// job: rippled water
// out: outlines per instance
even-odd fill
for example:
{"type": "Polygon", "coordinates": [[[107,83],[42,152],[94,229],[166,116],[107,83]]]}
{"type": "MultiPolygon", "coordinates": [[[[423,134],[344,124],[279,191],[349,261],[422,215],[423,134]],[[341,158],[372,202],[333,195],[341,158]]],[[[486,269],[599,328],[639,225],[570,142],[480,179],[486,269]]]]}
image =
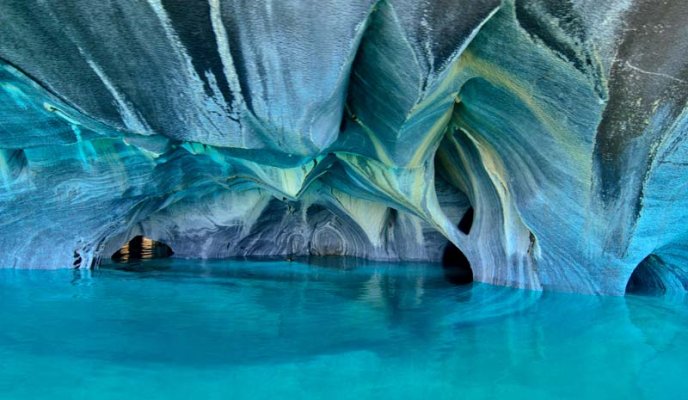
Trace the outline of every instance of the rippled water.
{"type": "Polygon", "coordinates": [[[293,398],[312,399],[607,398],[684,398],[688,393],[688,301],[682,298],[625,297],[621,298],[533,292],[477,284],[456,288],[445,281],[439,266],[428,264],[361,264],[352,260],[309,265],[296,262],[192,261],[173,259],[92,271],[0,270],[0,398],[5,399],[192,399],[293,398]]]}

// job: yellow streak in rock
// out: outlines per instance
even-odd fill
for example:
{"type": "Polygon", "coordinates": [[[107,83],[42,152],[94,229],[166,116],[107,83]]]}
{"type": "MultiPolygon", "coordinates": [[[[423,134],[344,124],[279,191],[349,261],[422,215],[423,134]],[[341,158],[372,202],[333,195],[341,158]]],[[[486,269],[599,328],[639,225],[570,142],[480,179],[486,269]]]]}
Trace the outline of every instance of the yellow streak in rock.
{"type": "Polygon", "coordinates": [[[331,192],[334,197],[337,201],[339,205],[364,231],[369,240],[374,246],[379,248],[382,244],[381,233],[384,227],[387,208],[384,204],[368,201],[353,197],[349,194],[333,188],[331,192]]]}
{"type": "Polygon", "coordinates": [[[391,168],[376,160],[370,159],[364,157],[346,153],[336,154],[340,160],[366,183],[383,194],[385,198],[393,204],[397,204],[407,210],[421,218],[455,243],[461,241],[462,236],[441,210],[436,195],[434,185],[434,177],[430,177],[430,181],[426,181],[427,164],[414,168],[391,168]]]}
{"type": "Polygon", "coordinates": [[[379,160],[389,166],[395,166],[394,162],[387,152],[384,145],[380,141],[374,132],[364,124],[357,118],[355,121],[359,124],[370,139],[374,147],[376,155],[377,155],[379,160]]]}
{"type": "Polygon", "coordinates": [[[438,145],[441,137],[445,133],[447,125],[450,120],[453,113],[453,105],[447,109],[447,110],[435,123],[425,135],[422,141],[416,145],[417,149],[407,166],[412,168],[422,165],[426,160],[428,151],[431,145],[438,145]]]}
{"type": "MultiPolygon", "coordinates": [[[[579,166],[588,166],[591,162],[589,149],[586,144],[576,138],[561,122],[560,113],[547,112],[534,97],[535,90],[527,83],[520,80],[517,76],[493,63],[476,56],[472,51],[468,50],[463,54],[462,59],[465,63],[463,68],[470,68],[476,76],[484,79],[494,85],[502,87],[515,96],[529,109],[546,128],[548,133],[554,137],[556,141],[563,146],[579,166]]],[[[581,172],[588,172],[591,168],[581,168],[581,172]]],[[[582,181],[590,181],[586,177],[582,181]]],[[[581,82],[582,86],[588,82],[581,82]]]]}

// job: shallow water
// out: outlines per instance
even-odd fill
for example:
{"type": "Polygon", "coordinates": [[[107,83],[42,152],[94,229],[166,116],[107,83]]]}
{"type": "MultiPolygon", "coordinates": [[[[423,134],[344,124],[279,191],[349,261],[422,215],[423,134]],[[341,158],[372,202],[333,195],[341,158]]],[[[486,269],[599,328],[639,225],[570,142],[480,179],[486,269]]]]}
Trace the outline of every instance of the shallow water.
{"type": "Polygon", "coordinates": [[[294,262],[198,261],[170,259],[85,271],[0,270],[0,398],[5,399],[192,399],[293,398],[312,399],[607,398],[685,398],[688,388],[688,300],[632,296],[622,298],[534,292],[476,284],[457,288],[446,282],[438,265],[320,261],[321,266],[294,262]]]}

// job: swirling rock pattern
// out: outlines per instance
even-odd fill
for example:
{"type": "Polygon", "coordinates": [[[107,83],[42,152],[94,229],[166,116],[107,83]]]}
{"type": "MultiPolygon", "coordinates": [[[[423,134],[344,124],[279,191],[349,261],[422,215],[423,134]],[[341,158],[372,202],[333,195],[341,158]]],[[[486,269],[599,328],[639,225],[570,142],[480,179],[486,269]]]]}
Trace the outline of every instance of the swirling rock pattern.
{"type": "Polygon", "coordinates": [[[386,260],[439,260],[449,240],[466,254],[478,281],[529,288],[623,295],[633,271],[632,287],[645,285],[681,292],[688,288],[688,107],[688,3],[677,1],[623,0],[608,2],[581,0],[420,0],[294,1],[184,0],[50,1],[7,0],[0,3],[0,245],[0,266],[54,268],[93,266],[139,233],[169,244],[180,257],[345,255],[386,260]],[[475,216],[468,234],[456,225],[470,208],[475,216]]]}

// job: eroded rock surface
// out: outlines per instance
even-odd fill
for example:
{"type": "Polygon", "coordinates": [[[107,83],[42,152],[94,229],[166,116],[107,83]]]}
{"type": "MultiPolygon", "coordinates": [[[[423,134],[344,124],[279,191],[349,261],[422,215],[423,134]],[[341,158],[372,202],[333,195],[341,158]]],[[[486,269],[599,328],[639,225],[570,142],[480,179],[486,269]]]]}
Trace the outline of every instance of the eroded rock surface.
{"type": "Polygon", "coordinates": [[[6,0],[0,3],[0,253],[0,266],[24,268],[88,267],[109,256],[135,235],[143,235],[170,245],[178,257],[344,255],[387,260],[440,260],[449,240],[469,259],[476,281],[527,288],[622,295],[636,266],[643,266],[630,285],[683,292],[688,286],[688,29],[688,3],[679,1],[497,0],[278,1],[168,0],[69,1],[6,0]],[[457,226],[469,208],[474,217],[469,230],[457,226]]]}

